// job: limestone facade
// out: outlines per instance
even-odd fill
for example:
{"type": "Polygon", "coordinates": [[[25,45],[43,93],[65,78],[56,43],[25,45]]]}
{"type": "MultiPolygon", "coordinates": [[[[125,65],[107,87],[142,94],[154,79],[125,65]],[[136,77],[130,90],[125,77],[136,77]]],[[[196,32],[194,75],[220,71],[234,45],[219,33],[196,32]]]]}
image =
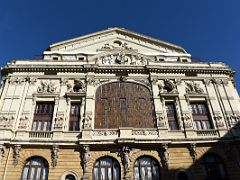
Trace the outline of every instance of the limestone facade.
{"type": "Polygon", "coordinates": [[[140,157],[152,158],[159,168],[158,172],[158,179],[179,179],[183,176],[189,179],[203,179],[208,177],[204,168],[204,155],[213,154],[220,158],[224,168],[224,174],[218,175],[225,179],[240,179],[240,174],[238,170],[240,166],[239,141],[240,101],[234,82],[234,71],[224,63],[214,62],[192,62],[191,56],[181,47],[120,28],[112,28],[103,31],[53,44],[43,54],[43,59],[35,60],[14,60],[2,68],[2,80],[0,106],[0,176],[6,180],[22,178],[24,173],[23,169],[31,158],[38,157],[45,159],[48,164],[48,179],[67,179],[67,175],[72,175],[76,179],[94,179],[96,162],[103,157],[110,157],[119,166],[119,179],[136,179],[136,163],[140,157]],[[127,89],[123,90],[119,88],[119,93],[124,92],[119,101],[120,105],[108,104],[107,109],[101,102],[104,92],[110,96],[116,92],[113,87],[117,84],[127,89]],[[50,103],[51,121],[42,120],[50,124],[40,126],[36,108],[46,102],[50,103]],[[149,94],[150,105],[145,106],[147,97],[137,103],[139,108],[133,106],[131,111],[129,101],[124,105],[127,96],[135,98],[137,92],[134,88],[140,89],[149,94]],[[70,115],[74,103],[78,109],[77,124],[72,125],[70,115]],[[207,109],[207,115],[199,117],[195,116],[194,111],[200,105],[207,109]],[[174,117],[172,122],[168,113],[170,105],[174,110],[174,117]],[[140,113],[148,108],[152,110],[150,115],[140,113]],[[132,117],[134,111],[140,112],[132,117]],[[151,123],[145,120],[150,117],[151,123]],[[101,91],[99,97],[95,94],[101,91]],[[119,115],[114,117],[114,112],[119,115]],[[108,122],[105,118],[112,119],[108,122]],[[96,124],[99,119],[99,125],[96,124]],[[99,109],[102,105],[103,109],[99,109]],[[104,110],[105,114],[101,114],[104,110]]]}

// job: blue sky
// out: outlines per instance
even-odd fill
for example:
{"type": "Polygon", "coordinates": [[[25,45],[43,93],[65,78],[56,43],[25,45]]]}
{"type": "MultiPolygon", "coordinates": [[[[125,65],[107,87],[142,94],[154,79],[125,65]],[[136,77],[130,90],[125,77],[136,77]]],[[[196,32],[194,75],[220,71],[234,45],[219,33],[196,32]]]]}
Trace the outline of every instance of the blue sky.
{"type": "Polygon", "coordinates": [[[237,71],[235,80],[239,91],[240,89],[240,62],[239,64],[240,50],[239,46],[240,38],[240,1],[238,0],[170,0],[150,0],[146,1],[140,0],[120,0],[116,1],[110,0],[89,0],[85,1],[75,0],[43,0],[39,1],[27,0],[0,0],[0,65],[3,66],[9,61],[16,59],[27,59],[32,58],[36,55],[41,55],[44,50],[51,44],[60,41],[112,27],[121,27],[179,45],[185,48],[194,57],[200,58],[205,61],[221,61],[226,63],[237,71]]]}

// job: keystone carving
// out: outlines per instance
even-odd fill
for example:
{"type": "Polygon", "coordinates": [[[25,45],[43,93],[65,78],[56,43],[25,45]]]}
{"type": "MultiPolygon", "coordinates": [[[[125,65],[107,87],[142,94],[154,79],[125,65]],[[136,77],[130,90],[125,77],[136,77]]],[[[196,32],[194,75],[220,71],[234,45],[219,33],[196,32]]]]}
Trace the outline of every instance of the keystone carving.
{"type": "Polygon", "coordinates": [[[186,93],[191,94],[203,94],[204,92],[204,91],[200,86],[198,83],[194,82],[185,82],[186,86],[185,90],[186,88],[186,93]]]}
{"type": "Polygon", "coordinates": [[[16,167],[18,165],[19,157],[20,157],[21,145],[14,145],[13,150],[13,165],[16,167]]]}
{"type": "Polygon", "coordinates": [[[191,157],[192,157],[193,161],[194,163],[197,157],[196,146],[196,144],[195,143],[191,143],[189,146],[189,152],[191,157]]]}
{"type": "Polygon", "coordinates": [[[41,81],[41,83],[37,90],[38,93],[55,93],[56,91],[56,87],[55,83],[54,83],[51,81],[41,81]]]}
{"type": "Polygon", "coordinates": [[[58,155],[59,151],[59,146],[55,144],[54,144],[52,148],[51,154],[52,166],[53,167],[55,167],[57,164],[58,155]]]}

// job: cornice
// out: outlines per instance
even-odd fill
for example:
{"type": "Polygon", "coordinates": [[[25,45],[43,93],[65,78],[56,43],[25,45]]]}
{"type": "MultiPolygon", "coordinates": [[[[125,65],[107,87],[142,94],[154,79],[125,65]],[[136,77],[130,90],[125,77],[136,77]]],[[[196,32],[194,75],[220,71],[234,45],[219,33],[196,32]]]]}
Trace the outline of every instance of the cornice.
{"type": "Polygon", "coordinates": [[[156,73],[175,73],[179,74],[184,73],[189,73],[212,74],[223,74],[227,75],[232,76],[234,75],[235,71],[226,66],[220,67],[194,66],[181,66],[173,65],[169,66],[155,65],[141,65],[143,66],[137,65],[139,66],[133,65],[98,65],[94,64],[74,65],[34,65],[34,66],[30,64],[20,64],[16,65],[12,64],[12,65],[5,66],[1,71],[3,76],[10,74],[8,73],[40,72],[71,73],[85,73],[89,72],[102,73],[120,73],[118,72],[127,73],[133,73],[148,74],[149,72],[156,73]]]}

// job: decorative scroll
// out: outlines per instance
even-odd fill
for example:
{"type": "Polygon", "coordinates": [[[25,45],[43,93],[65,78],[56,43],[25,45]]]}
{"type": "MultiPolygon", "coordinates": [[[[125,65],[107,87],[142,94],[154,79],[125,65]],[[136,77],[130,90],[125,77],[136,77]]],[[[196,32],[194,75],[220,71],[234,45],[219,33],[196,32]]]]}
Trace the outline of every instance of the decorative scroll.
{"type": "Polygon", "coordinates": [[[83,178],[81,179],[88,179],[88,164],[90,156],[90,147],[88,145],[84,145],[83,148],[83,152],[80,156],[81,160],[81,164],[83,168],[83,178]]]}
{"type": "Polygon", "coordinates": [[[13,150],[13,165],[16,166],[18,165],[19,157],[20,157],[21,145],[14,145],[13,150]]]}
{"type": "Polygon", "coordinates": [[[37,90],[38,93],[55,93],[56,91],[56,87],[55,83],[54,83],[51,81],[41,81],[41,83],[37,90]]]}
{"type": "Polygon", "coordinates": [[[19,85],[23,84],[26,80],[26,78],[15,77],[11,77],[9,80],[9,83],[12,84],[19,84],[19,85]]]}
{"type": "Polygon", "coordinates": [[[195,143],[191,143],[189,146],[189,152],[191,157],[192,157],[193,161],[194,163],[197,157],[196,146],[196,144],[195,143]]]}
{"type": "Polygon", "coordinates": [[[52,148],[51,154],[52,166],[53,167],[55,167],[57,164],[58,155],[59,151],[59,146],[55,144],[54,144],[52,148]]]}
{"type": "Polygon", "coordinates": [[[204,92],[204,91],[200,86],[198,83],[194,82],[185,82],[186,86],[185,90],[186,88],[186,93],[191,94],[203,94],[204,92]]]}

